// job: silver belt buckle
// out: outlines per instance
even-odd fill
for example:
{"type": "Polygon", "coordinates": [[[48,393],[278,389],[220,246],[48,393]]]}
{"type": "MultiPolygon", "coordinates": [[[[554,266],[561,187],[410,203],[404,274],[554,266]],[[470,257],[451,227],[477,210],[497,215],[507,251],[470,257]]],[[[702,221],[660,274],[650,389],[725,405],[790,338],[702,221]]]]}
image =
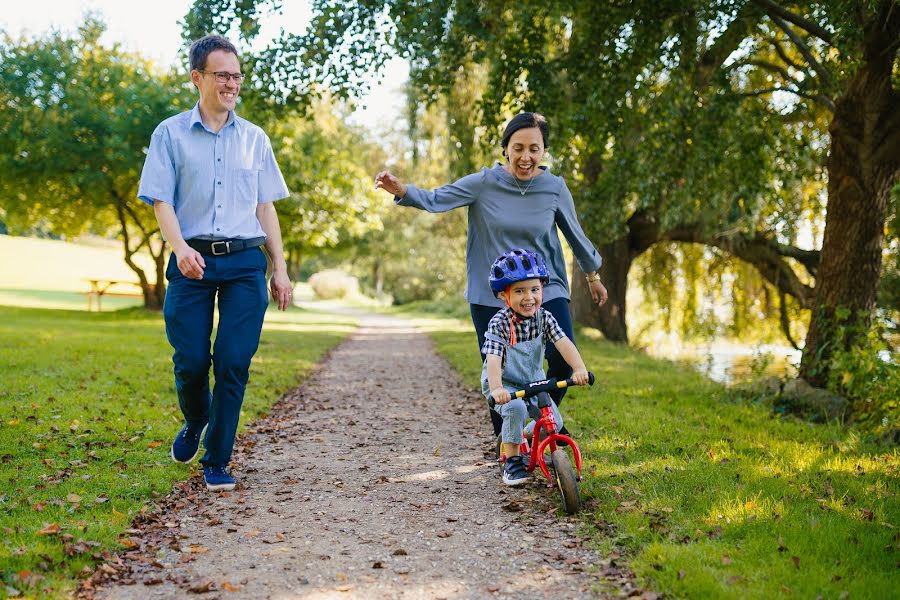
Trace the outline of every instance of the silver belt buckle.
{"type": "Polygon", "coordinates": [[[217,241],[211,243],[211,250],[213,255],[217,256],[226,254],[230,252],[230,241],[217,241]],[[216,246],[219,243],[223,249],[221,251],[217,251],[216,246]]]}

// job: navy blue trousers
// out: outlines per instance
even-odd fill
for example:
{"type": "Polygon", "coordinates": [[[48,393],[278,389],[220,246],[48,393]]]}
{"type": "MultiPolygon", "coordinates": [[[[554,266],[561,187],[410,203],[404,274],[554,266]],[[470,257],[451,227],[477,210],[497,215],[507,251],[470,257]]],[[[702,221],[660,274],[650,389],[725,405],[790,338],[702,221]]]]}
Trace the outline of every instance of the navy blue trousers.
{"type": "Polygon", "coordinates": [[[268,306],[268,295],[266,285],[266,258],[261,248],[253,248],[227,255],[203,257],[206,264],[202,280],[185,278],[178,268],[176,256],[171,254],[166,273],[169,282],[164,307],[167,338],[174,349],[173,355],[175,386],[180,407],[186,422],[193,425],[209,424],[204,442],[205,453],[201,461],[206,466],[228,466],[231,456],[251,360],[258,347],[265,312],[268,306]],[[215,344],[211,347],[214,313],[217,297],[219,315],[215,344]],[[215,381],[214,389],[210,392],[209,371],[212,364],[215,381]]]}
{"type": "MultiPolygon", "coordinates": [[[[568,298],[557,298],[541,304],[543,308],[549,311],[555,318],[567,337],[575,344],[575,338],[568,298]]],[[[470,304],[470,311],[473,323],[477,334],[479,353],[484,344],[484,336],[490,321],[499,309],[495,307],[476,304],[470,304]]],[[[545,356],[548,366],[546,373],[548,378],[566,379],[572,375],[573,370],[559,353],[554,344],[547,344],[545,348],[545,356]]],[[[499,435],[502,425],[502,418],[494,411],[489,411],[495,435],[499,435]]],[[[563,388],[549,393],[558,407],[567,390],[563,388]]],[[[482,363],[485,359],[485,355],[481,353],[482,363]]]]}

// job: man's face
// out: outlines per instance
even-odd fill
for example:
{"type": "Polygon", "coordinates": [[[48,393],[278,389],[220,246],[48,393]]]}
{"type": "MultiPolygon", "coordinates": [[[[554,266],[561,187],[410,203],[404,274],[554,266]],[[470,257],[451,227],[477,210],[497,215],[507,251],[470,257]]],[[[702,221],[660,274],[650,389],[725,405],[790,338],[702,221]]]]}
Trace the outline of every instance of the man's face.
{"type": "Polygon", "coordinates": [[[194,70],[191,74],[192,80],[199,90],[201,98],[200,102],[205,110],[215,113],[226,113],[234,110],[241,86],[230,76],[224,84],[217,81],[216,72],[225,72],[235,74],[240,72],[240,65],[236,54],[223,50],[215,50],[208,55],[206,67],[202,71],[194,70]]]}
{"type": "Polygon", "coordinates": [[[515,312],[524,317],[529,318],[535,315],[542,303],[543,289],[542,281],[536,278],[514,283],[509,286],[505,292],[501,292],[500,297],[508,301],[510,306],[515,312]]]}

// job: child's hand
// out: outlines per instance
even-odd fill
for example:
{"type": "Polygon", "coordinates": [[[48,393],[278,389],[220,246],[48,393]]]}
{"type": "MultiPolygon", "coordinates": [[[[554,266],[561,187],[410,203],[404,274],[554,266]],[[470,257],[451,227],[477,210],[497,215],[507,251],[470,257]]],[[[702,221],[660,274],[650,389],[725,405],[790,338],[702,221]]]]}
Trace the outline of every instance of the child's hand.
{"type": "Polygon", "coordinates": [[[511,401],[512,397],[508,390],[503,387],[499,387],[491,390],[491,396],[494,400],[496,405],[502,405],[507,403],[511,401]]]}
{"type": "Polygon", "coordinates": [[[583,368],[574,370],[571,378],[573,382],[577,385],[587,385],[589,382],[589,378],[588,371],[583,368]]]}

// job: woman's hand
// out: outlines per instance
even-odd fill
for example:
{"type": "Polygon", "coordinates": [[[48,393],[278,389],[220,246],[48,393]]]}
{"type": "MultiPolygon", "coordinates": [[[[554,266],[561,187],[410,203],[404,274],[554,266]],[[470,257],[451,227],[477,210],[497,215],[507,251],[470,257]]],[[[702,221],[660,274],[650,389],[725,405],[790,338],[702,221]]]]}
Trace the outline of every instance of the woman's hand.
{"type": "Polygon", "coordinates": [[[406,195],[407,190],[407,186],[396,177],[388,171],[381,171],[375,177],[375,189],[381,188],[397,197],[402,198],[406,195]]]}
{"type": "Polygon", "coordinates": [[[593,302],[600,306],[606,303],[608,296],[607,290],[599,278],[598,278],[588,282],[588,284],[593,302]]]}
{"type": "Polygon", "coordinates": [[[502,405],[510,402],[512,398],[510,392],[506,388],[502,387],[497,387],[499,388],[492,389],[490,393],[492,398],[494,399],[496,405],[502,405]]]}

